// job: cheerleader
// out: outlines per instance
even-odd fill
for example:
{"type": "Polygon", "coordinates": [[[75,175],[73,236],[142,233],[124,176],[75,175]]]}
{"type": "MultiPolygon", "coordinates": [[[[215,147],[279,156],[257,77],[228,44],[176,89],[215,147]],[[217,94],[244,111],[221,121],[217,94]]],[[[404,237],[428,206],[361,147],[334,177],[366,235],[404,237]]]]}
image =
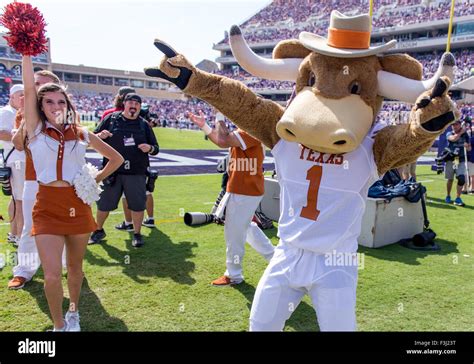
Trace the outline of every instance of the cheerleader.
{"type": "Polygon", "coordinates": [[[96,229],[96,225],[87,196],[88,191],[81,190],[81,184],[87,180],[85,164],[86,149],[89,145],[110,161],[96,176],[94,181],[99,182],[115,171],[123,162],[122,156],[95,135],[80,127],[76,120],[76,112],[63,86],[52,83],[48,83],[40,87],[36,93],[32,61],[30,56],[24,55],[22,60],[23,80],[25,91],[25,124],[32,158],[39,186],[33,210],[33,220],[32,235],[34,236],[44,273],[44,287],[55,331],[80,331],[78,303],[83,279],[82,264],[90,233],[96,229]],[[61,277],[62,267],[61,256],[65,245],[67,254],[67,280],[70,299],[69,309],[64,318],[62,313],[63,291],[61,277]]]}

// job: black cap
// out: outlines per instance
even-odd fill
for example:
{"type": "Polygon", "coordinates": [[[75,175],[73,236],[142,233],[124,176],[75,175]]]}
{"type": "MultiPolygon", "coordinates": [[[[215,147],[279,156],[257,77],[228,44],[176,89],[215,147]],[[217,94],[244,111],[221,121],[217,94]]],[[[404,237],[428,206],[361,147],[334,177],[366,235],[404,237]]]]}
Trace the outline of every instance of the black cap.
{"type": "Polygon", "coordinates": [[[130,93],[134,93],[136,92],[135,89],[127,86],[123,86],[125,87],[121,87],[118,92],[118,95],[123,97],[130,93]]]}
{"type": "Polygon", "coordinates": [[[140,104],[142,103],[142,99],[141,98],[138,94],[134,93],[128,93],[125,97],[124,102],[132,100],[140,103],[140,104]]]}

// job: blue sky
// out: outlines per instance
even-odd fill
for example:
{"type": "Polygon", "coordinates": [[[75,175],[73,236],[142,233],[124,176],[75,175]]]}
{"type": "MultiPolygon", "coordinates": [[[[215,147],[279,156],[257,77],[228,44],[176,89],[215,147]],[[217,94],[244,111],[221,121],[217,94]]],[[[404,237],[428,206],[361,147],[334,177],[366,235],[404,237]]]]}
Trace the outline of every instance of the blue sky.
{"type": "MultiPolygon", "coordinates": [[[[268,4],[271,0],[208,0],[204,1],[182,0],[167,1],[157,0],[61,0],[28,1],[38,8],[43,14],[47,23],[47,36],[51,38],[52,62],[138,71],[142,71],[144,67],[157,64],[161,58],[161,54],[153,45],[153,40],[157,37],[164,39],[194,63],[207,59],[215,60],[218,55],[212,48],[213,43],[219,42],[232,24],[239,24],[268,4]]],[[[11,1],[0,0],[2,8],[11,1]]]]}

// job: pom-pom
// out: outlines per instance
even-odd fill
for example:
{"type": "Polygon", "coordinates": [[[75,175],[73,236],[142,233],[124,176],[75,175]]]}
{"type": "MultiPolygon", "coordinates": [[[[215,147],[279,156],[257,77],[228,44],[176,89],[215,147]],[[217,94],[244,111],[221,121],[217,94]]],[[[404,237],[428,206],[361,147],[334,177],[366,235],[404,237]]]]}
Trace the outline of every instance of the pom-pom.
{"type": "Polygon", "coordinates": [[[47,39],[45,35],[45,28],[46,24],[42,15],[38,9],[30,4],[15,2],[6,5],[4,12],[0,17],[0,24],[8,29],[8,34],[4,36],[9,46],[22,55],[31,56],[35,56],[47,51],[47,39]]]}
{"type": "Polygon", "coordinates": [[[89,163],[86,163],[74,178],[73,183],[77,196],[86,204],[90,205],[94,202],[99,200],[102,189],[102,181],[99,185],[95,180],[96,176],[98,175],[99,171],[96,167],[89,163]]]}

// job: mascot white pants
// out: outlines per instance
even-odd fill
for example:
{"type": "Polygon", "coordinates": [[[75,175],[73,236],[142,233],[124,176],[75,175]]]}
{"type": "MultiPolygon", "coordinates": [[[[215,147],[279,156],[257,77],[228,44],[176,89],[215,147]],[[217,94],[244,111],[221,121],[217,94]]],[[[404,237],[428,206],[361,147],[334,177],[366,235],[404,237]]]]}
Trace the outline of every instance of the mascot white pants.
{"type": "Polygon", "coordinates": [[[295,310],[305,294],[309,295],[313,304],[321,331],[356,331],[356,321],[355,308],[356,304],[357,264],[350,265],[346,264],[340,266],[327,263],[335,260],[328,256],[291,246],[280,242],[273,257],[258,284],[251,310],[250,321],[250,331],[282,331],[286,321],[295,310]]]}

